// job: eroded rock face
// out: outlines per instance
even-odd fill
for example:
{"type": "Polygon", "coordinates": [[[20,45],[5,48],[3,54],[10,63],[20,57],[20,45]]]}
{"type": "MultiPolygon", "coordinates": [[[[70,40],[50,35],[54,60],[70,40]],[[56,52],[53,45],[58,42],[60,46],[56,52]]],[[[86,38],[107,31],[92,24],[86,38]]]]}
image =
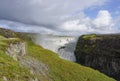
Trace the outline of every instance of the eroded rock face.
{"type": "Polygon", "coordinates": [[[83,65],[91,67],[100,71],[118,80],[119,81],[120,81],[120,35],[104,35],[92,36],[88,35],[90,36],[81,36],[78,41],[75,52],[76,58],[78,63],[82,64],[83,65]]]}
{"type": "Polygon", "coordinates": [[[16,60],[18,60],[19,55],[20,56],[23,56],[27,54],[26,49],[26,44],[23,42],[17,42],[15,43],[11,43],[7,49],[6,54],[10,55],[11,56],[16,60]]]}
{"type": "Polygon", "coordinates": [[[19,60],[22,65],[30,69],[31,74],[37,77],[33,80],[30,81],[42,81],[40,80],[48,81],[52,81],[49,76],[48,71],[49,73],[49,67],[45,64],[33,58],[23,58],[19,60]],[[39,76],[39,77],[38,78],[38,76],[39,76]]]}
{"type": "MultiPolygon", "coordinates": [[[[33,79],[32,77],[27,81],[41,81],[41,79],[45,81],[51,81],[51,80],[48,75],[49,68],[48,67],[48,66],[41,62],[31,57],[30,58],[28,53],[27,55],[26,45],[25,42],[16,42],[14,43],[10,43],[10,44],[7,49],[6,54],[12,57],[13,57],[14,60],[19,61],[21,67],[25,67],[29,69],[31,73],[34,77],[33,79]]],[[[6,81],[7,81],[7,78],[5,77],[2,78],[6,81]]]]}

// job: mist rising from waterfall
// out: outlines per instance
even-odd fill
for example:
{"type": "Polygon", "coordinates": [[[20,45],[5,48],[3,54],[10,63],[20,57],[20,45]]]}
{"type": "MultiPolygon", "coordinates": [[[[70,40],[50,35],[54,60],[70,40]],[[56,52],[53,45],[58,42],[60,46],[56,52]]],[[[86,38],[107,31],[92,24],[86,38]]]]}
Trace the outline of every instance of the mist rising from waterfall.
{"type": "Polygon", "coordinates": [[[55,35],[45,34],[47,35],[43,34],[38,34],[36,39],[36,43],[42,46],[43,48],[48,49],[58,54],[59,56],[60,57],[67,60],[75,62],[76,60],[74,53],[75,48],[77,40],[77,37],[69,36],[61,36],[55,35]]]}

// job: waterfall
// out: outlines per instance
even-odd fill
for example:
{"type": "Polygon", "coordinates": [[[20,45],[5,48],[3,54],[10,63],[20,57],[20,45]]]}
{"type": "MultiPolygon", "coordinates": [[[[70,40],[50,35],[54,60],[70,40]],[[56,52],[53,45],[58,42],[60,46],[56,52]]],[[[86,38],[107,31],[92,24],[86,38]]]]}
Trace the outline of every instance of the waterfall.
{"type": "Polygon", "coordinates": [[[72,41],[73,42],[71,42],[71,41],[67,43],[65,45],[60,47],[59,49],[58,47],[58,54],[61,58],[71,61],[75,62],[76,60],[74,53],[75,48],[76,44],[77,43],[72,41]]]}
{"type": "Polygon", "coordinates": [[[39,34],[38,36],[37,34],[36,43],[42,46],[43,48],[48,49],[58,54],[60,58],[62,58],[66,60],[68,60],[73,62],[77,61],[76,60],[74,53],[75,47],[76,47],[77,37],[69,36],[65,36],[51,35],[43,35],[39,34]]]}

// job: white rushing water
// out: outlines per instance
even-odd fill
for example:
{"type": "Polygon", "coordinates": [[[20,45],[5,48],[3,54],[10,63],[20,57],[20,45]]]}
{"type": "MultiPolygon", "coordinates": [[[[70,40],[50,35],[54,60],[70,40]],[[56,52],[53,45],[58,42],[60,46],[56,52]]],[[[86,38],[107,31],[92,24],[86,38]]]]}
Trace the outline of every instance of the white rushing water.
{"type": "Polygon", "coordinates": [[[75,48],[77,39],[77,37],[69,36],[64,36],[50,35],[44,35],[38,34],[40,35],[37,35],[36,43],[42,46],[43,48],[48,49],[56,53],[62,58],[70,61],[75,62],[76,60],[74,53],[75,48]]]}

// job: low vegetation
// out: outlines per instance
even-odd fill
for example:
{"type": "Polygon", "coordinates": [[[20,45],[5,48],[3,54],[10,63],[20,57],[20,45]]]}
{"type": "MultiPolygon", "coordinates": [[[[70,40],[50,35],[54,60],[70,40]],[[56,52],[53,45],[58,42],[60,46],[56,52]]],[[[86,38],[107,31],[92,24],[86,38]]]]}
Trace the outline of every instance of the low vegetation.
{"type": "Polygon", "coordinates": [[[81,38],[86,39],[88,39],[96,37],[96,34],[88,34],[90,35],[85,35],[81,36],[81,38]]]}
{"type": "MultiPolygon", "coordinates": [[[[18,38],[10,38],[4,37],[4,33],[3,36],[0,36],[0,81],[4,81],[7,78],[8,81],[29,81],[30,78],[33,77],[30,72],[29,69],[25,68],[22,66],[20,66],[19,62],[14,60],[13,59],[13,58],[5,54],[5,50],[9,45],[9,43],[25,41],[27,45],[27,48],[28,56],[37,60],[43,63],[48,66],[49,70],[49,78],[53,81],[115,81],[115,80],[103,74],[96,70],[94,70],[88,67],[85,67],[81,65],[64,60],[59,58],[57,54],[50,51],[41,47],[42,46],[37,45],[31,41],[32,39],[27,36],[20,36],[20,32],[19,35],[19,36],[15,33],[14,32],[15,37],[20,37],[18,38]],[[18,39],[21,38],[22,40],[18,39]]],[[[41,81],[44,81],[44,79],[41,78],[41,81]]],[[[50,80],[45,80],[47,81],[49,81],[50,80]]]]}
{"type": "Polygon", "coordinates": [[[0,36],[0,81],[6,81],[4,80],[12,81],[16,81],[16,80],[20,81],[24,81],[29,80],[27,79],[33,77],[30,73],[29,69],[22,67],[20,65],[18,61],[13,60],[13,58],[5,54],[5,51],[8,46],[10,42],[14,42],[14,43],[19,41],[18,38],[14,39],[9,39],[2,36],[0,36]]]}
{"type": "Polygon", "coordinates": [[[103,74],[97,71],[93,70],[90,68],[82,66],[78,64],[67,61],[59,58],[58,55],[48,50],[44,49],[43,48],[39,46],[34,44],[35,43],[29,42],[27,43],[28,47],[28,52],[30,55],[30,56],[35,58],[39,60],[48,65],[50,69],[49,73],[50,77],[53,81],[115,81],[114,79],[110,78],[103,74]]]}

